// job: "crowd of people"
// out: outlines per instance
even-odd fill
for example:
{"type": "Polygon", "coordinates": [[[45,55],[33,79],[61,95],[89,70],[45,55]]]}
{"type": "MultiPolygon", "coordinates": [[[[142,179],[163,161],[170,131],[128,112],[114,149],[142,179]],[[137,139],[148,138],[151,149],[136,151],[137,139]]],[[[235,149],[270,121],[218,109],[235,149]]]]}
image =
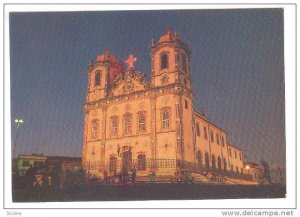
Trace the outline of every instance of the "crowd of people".
{"type": "MultiPolygon", "coordinates": [[[[134,165],[130,173],[126,170],[122,170],[119,174],[115,170],[112,175],[105,170],[103,173],[103,179],[101,179],[96,176],[88,171],[84,171],[83,169],[74,170],[56,171],[50,171],[45,167],[30,166],[30,168],[26,171],[24,176],[13,177],[14,180],[18,180],[16,188],[22,188],[27,196],[32,199],[36,198],[38,199],[43,197],[43,195],[47,195],[47,197],[52,197],[56,191],[61,190],[67,191],[71,189],[76,188],[79,186],[87,186],[97,184],[130,184],[128,183],[136,184],[137,170],[134,165]]],[[[154,184],[156,175],[154,170],[151,170],[148,176],[150,182],[154,184]]]]}
{"type": "MultiPolygon", "coordinates": [[[[136,181],[137,174],[137,170],[135,166],[133,166],[132,170],[131,168],[131,173],[129,174],[128,170],[124,169],[119,173],[118,174],[115,170],[112,175],[109,175],[107,171],[106,169],[103,174],[104,178],[104,183],[107,184],[127,184],[131,182],[133,184],[135,184],[137,180],[136,181]]],[[[154,183],[155,177],[156,175],[154,170],[151,170],[148,176],[151,183],[154,183]]]]}
{"type": "MultiPolygon", "coordinates": [[[[57,194],[57,192],[67,192],[78,191],[82,186],[84,190],[84,188],[90,186],[102,184],[109,185],[114,184],[118,184],[125,185],[130,183],[134,185],[137,181],[137,170],[134,165],[130,171],[124,170],[118,173],[115,170],[114,173],[110,174],[105,170],[101,179],[88,171],[84,171],[83,169],[74,170],[56,171],[50,171],[45,167],[34,167],[30,166],[30,168],[26,172],[24,176],[14,177],[14,180],[22,180],[18,181],[19,185],[19,189],[22,188],[26,197],[33,201],[53,200],[57,194]]],[[[170,178],[172,182],[194,182],[192,175],[188,172],[181,173],[177,172],[174,177],[170,178]]],[[[148,174],[148,182],[155,183],[156,179],[156,174],[155,169],[151,169],[148,174]]]]}
{"type": "Polygon", "coordinates": [[[87,180],[87,176],[84,170],[80,169],[71,171],[70,170],[62,171],[50,171],[44,166],[30,166],[23,176],[19,176],[18,174],[13,174],[13,188],[17,191],[22,191],[25,197],[32,201],[36,201],[51,200],[56,197],[58,191],[69,191],[78,186],[84,185],[90,182],[91,179],[87,180]]]}

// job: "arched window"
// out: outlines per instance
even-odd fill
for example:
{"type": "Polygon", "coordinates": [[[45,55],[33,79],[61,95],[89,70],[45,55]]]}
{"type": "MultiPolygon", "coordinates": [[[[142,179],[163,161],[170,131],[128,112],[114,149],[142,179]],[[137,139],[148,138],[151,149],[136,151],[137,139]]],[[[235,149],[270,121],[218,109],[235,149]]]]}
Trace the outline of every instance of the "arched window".
{"type": "Polygon", "coordinates": [[[166,53],[162,53],[164,54],[161,54],[160,58],[161,62],[161,69],[169,68],[168,67],[168,55],[166,53]]]}
{"type": "Polygon", "coordinates": [[[224,148],[224,137],[222,135],[221,140],[222,145],[224,148]]]}
{"type": "Polygon", "coordinates": [[[230,147],[229,150],[229,156],[232,157],[232,152],[230,147]]]}
{"type": "Polygon", "coordinates": [[[145,132],[146,130],[146,121],[145,114],[143,113],[139,113],[138,116],[138,128],[139,132],[145,132]]]}
{"type": "Polygon", "coordinates": [[[137,170],[142,171],[146,170],[146,156],[144,154],[140,154],[139,156],[138,154],[138,161],[137,170]]]}
{"type": "Polygon", "coordinates": [[[116,172],[117,168],[117,158],[115,157],[110,157],[109,166],[109,170],[111,173],[116,172]]]}
{"type": "Polygon", "coordinates": [[[207,138],[207,130],[205,126],[204,128],[204,136],[207,141],[208,136],[207,138]]]}
{"type": "Polygon", "coordinates": [[[211,142],[214,142],[214,137],[212,129],[210,132],[211,138],[211,142]]]}
{"type": "Polygon", "coordinates": [[[208,171],[210,167],[209,162],[209,155],[206,151],[205,156],[205,166],[207,171],[208,171]]]}
{"type": "Polygon", "coordinates": [[[124,134],[127,135],[131,134],[131,123],[132,115],[130,113],[126,113],[124,116],[124,134]]]}
{"type": "Polygon", "coordinates": [[[184,54],[182,54],[182,70],[185,71],[186,71],[187,67],[187,64],[186,61],[187,63],[186,59],[186,55],[184,54]]]}
{"type": "Polygon", "coordinates": [[[221,170],[222,168],[222,164],[221,166],[222,162],[221,164],[221,159],[219,155],[217,159],[218,165],[218,170],[221,170]]]}
{"type": "Polygon", "coordinates": [[[95,86],[99,86],[101,83],[101,71],[97,71],[95,75],[95,86]]]}
{"type": "Polygon", "coordinates": [[[199,167],[202,167],[202,155],[201,151],[197,151],[197,163],[199,167]]]}
{"type": "Polygon", "coordinates": [[[215,171],[216,169],[216,160],[214,155],[212,155],[212,170],[215,171]]]}
{"type": "Polygon", "coordinates": [[[227,171],[227,164],[226,159],[223,159],[224,171],[227,171]]]}
{"type": "Polygon", "coordinates": [[[91,132],[92,134],[91,135],[92,139],[98,139],[98,137],[99,125],[98,120],[93,120],[92,123],[92,128],[91,132]]]}
{"type": "Polygon", "coordinates": [[[196,132],[197,136],[200,136],[200,128],[199,123],[196,123],[196,132]]]}

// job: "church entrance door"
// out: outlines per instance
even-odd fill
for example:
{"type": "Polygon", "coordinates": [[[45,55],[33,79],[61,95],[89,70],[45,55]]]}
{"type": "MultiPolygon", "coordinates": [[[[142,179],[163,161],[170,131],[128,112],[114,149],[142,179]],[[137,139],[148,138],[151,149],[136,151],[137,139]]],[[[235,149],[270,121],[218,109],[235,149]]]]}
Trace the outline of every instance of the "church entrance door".
{"type": "Polygon", "coordinates": [[[130,171],[131,171],[132,167],[132,152],[130,151],[124,151],[122,154],[122,172],[126,174],[130,171]]]}

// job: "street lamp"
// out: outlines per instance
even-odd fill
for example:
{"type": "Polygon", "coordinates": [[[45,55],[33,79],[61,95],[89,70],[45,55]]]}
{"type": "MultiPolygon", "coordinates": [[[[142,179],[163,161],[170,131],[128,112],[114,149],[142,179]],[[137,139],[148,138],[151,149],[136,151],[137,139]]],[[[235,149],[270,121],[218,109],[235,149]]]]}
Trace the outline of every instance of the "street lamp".
{"type": "Polygon", "coordinates": [[[250,171],[250,166],[248,165],[246,165],[245,168],[248,172],[248,175],[250,175],[249,169],[250,171]]]}
{"type": "Polygon", "coordinates": [[[17,143],[18,133],[20,125],[24,123],[24,120],[22,119],[15,119],[15,123],[17,124],[17,128],[15,140],[13,154],[13,160],[15,157],[15,152],[17,143]]]}

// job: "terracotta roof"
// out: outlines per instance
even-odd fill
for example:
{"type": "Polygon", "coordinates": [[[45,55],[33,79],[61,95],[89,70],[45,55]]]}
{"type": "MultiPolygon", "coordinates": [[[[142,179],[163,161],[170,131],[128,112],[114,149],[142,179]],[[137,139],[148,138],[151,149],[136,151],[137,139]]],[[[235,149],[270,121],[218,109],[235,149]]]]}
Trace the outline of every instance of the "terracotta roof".
{"type": "Polygon", "coordinates": [[[159,38],[159,43],[167,41],[177,41],[175,40],[181,41],[181,40],[177,33],[173,31],[172,27],[168,27],[167,31],[159,38]]]}
{"type": "Polygon", "coordinates": [[[244,162],[244,165],[249,165],[251,167],[256,167],[260,166],[260,165],[254,162],[244,162]]]}
{"type": "Polygon", "coordinates": [[[112,54],[111,54],[109,50],[106,49],[103,53],[104,54],[102,54],[97,57],[97,61],[111,61],[111,62],[116,64],[121,65],[121,64],[117,58],[112,54]]]}
{"type": "Polygon", "coordinates": [[[227,131],[224,129],[216,125],[208,120],[206,116],[198,111],[194,110],[193,110],[195,115],[196,115],[200,118],[201,118],[211,125],[220,130],[226,133],[227,135],[227,131]]]}
{"type": "Polygon", "coordinates": [[[242,151],[244,151],[244,150],[236,146],[229,143],[226,144],[242,151]]]}

